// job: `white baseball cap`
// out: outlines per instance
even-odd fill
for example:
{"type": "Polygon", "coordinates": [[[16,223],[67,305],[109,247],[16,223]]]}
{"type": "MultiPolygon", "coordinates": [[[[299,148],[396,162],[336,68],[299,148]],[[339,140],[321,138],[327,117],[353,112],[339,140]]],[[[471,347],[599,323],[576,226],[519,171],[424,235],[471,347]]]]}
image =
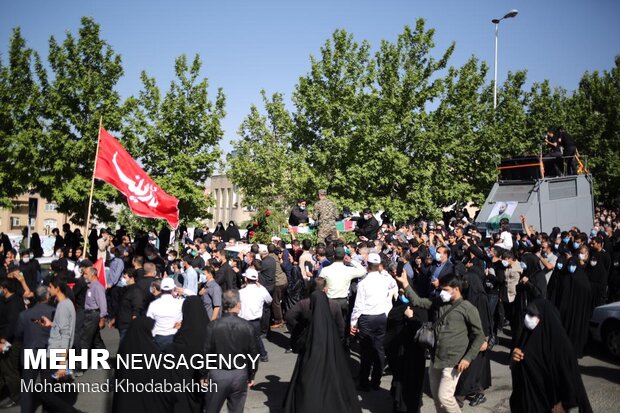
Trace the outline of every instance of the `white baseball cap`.
{"type": "Polygon", "coordinates": [[[250,280],[258,280],[258,272],[253,268],[248,268],[244,274],[245,277],[250,280]]]}
{"type": "Polygon", "coordinates": [[[161,290],[164,291],[170,291],[174,289],[175,288],[175,284],[173,279],[168,277],[169,278],[164,278],[161,283],[161,290]]]}
{"type": "Polygon", "coordinates": [[[379,264],[381,263],[381,259],[378,253],[370,253],[368,256],[367,262],[370,263],[375,264],[379,264]]]}

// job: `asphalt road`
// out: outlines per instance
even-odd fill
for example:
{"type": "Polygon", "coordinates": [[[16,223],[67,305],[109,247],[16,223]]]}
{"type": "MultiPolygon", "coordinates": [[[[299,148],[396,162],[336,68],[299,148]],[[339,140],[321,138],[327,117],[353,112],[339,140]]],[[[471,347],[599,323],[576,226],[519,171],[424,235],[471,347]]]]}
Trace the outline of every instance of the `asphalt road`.
{"type": "MultiPolygon", "coordinates": [[[[269,339],[265,344],[269,354],[269,362],[261,364],[257,374],[255,386],[249,391],[245,410],[249,412],[280,412],[288,384],[297,355],[284,353],[289,338],[283,327],[271,333],[269,339]]],[[[620,404],[620,363],[609,358],[598,343],[589,343],[586,356],[579,360],[582,375],[594,412],[609,412],[618,411],[620,404]]],[[[512,386],[508,364],[509,358],[508,339],[502,335],[499,344],[494,347],[492,358],[492,387],[486,391],[487,402],[477,407],[464,406],[463,412],[487,412],[500,413],[509,412],[509,400],[512,386]]],[[[389,391],[391,376],[387,375],[383,377],[381,390],[358,394],[364,412],[387,413],[393,410],[389,391]]],[[[110,411],[112,395],[103,393],[84,393],[79,396],[76,408],[91,413],[106,413],[110,411]]],[[[86,372],[78,381],[83,382],[103,382],[113,375],[111,371],[98,370],[86,372]]],[[[118,334],[116,330],[104,329],[102,336],[111,353],[115,353],[118,345],[118,334]]],[[[430,413],[435,411],[427,384],[421,413],[430,413]]],[[[358,368],[359,362],[357,355],[352,354],[351,364],[353,372],[358,368]]],[[[19,413],[19,408],[3,410],[8,413],[19,413]]]]}

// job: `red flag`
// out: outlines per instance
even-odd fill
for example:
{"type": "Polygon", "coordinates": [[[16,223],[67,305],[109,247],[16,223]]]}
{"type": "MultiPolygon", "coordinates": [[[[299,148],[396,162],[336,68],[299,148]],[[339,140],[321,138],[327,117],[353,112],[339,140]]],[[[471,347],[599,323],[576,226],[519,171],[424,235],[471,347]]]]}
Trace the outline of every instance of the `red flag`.
{"type": "Polygon", "coordinates": [[[178,199],[164,192],[144,171],[115,138],[104,129],[100,128],[100,135],[99,152],[97,158],[95,177],[104,181],[114,186],[126,196],[130,208],[137,215],[145,217],[166,219],[171,227],[177,229],[179,221],[178,199]]]}
{"type": "Polygon", "coordinates": [[[93,264],[93,268],[97,269],[99,283],[105,287],[103,288],[107,288],[107,281],[105,273],[105,268],[104,263],[102,258],[100,258],[94,263],[93,264]]]}

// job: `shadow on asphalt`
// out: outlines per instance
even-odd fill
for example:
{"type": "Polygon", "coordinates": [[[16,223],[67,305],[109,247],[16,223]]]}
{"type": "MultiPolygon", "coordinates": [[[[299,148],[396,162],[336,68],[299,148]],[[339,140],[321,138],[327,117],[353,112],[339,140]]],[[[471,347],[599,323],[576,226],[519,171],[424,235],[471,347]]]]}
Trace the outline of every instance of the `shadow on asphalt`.
{"type": "Polygon", "coordinates": [[[270,413],[275,413],[283,411],[283,404],[288,386],[290,382],[283,382],[279,376],[273,375],[268,375],[265,377],[268,381],[255,384],[252,388],[252,391],[260,391],[264,393],[267,399],[265,404],[270,413]]]}
{"type": "Polygon", "coordinates": [[[601,378],[613,383],[620,384],[620,369],[611,367],[599,366],[579,366],[579,369],[582,375],[601,378]]]}
{"type": "Polygon", "coordinates": [[[267,340],[272,343],[285,350],[289,348],[290,336],[285,334],[284,333],[279,331],[271,330],[267,335],[267,340]]]}

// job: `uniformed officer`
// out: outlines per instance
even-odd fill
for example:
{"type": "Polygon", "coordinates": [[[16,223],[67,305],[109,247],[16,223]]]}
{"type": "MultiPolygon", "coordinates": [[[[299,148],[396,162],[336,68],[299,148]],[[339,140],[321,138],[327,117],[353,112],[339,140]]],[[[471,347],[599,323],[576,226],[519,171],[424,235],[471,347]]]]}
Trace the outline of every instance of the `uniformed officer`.
{"type": "Polygon", "coordinates": [[[318,191],[319,200],[314,207],[313,219],[318,222],[318,227],[317,242],[325,242],[325,238],[329,235],[336,237],[338,236],[336,229],[336,220],[338,216],[338,210],[335,204],[331,201],[327,199],[327,192],[324,188],[318,191]]]}

